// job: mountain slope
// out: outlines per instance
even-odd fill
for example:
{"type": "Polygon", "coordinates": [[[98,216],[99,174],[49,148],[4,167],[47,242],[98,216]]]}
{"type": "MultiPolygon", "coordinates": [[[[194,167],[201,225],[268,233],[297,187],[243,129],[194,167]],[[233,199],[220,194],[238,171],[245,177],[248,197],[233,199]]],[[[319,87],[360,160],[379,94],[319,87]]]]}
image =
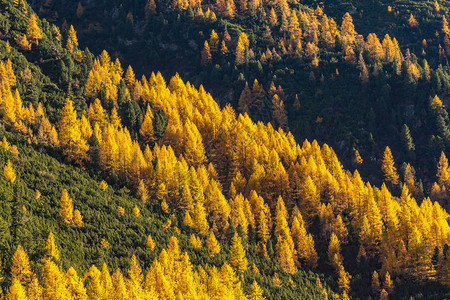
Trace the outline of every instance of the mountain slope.
{"type": "MultiPolygon", "coordinates": [[[[113,61],[106,51],[97,57],[79,49],[76,31],[71,26],[61,33],[58,28],[34,17],[24,3],[3,2],[4,30],[0,112],[9,142],[19,145],[19,156],[2,150],[2,163],[10,159],[18,177],[5,176],[1,181],[5,205],[2,228],[9,236],[2,243],[3,285],[9,296],[25,293],[30,297],[42,287],[46,299],[59,287],[74,297],[75,291],[68,289],[67,276],[74,278],[68,266],[73,266],[79,274],[86,274],[79,286],[87,288],[88,297],[95,298],[99,292],[97,286],[109,286],[108,272],[88,266],[106,263],[110,269],[130,270],[123,284],[119,271],[113,277],[114,293],[129,293],[131,298],[173,298],[175,294],[190,298],[201,292],[207,297],[224,297],[223,293],[239,298],[261,295],[255,279],[265,298],[280,298],[349,297],[392,297],[445,298],[450,271],[447,257],[449,233],[448,214],[437,202],[422,198],[419,186],[412,175],[401,185],[390,179],[379,188],[363,180],[358,172],[346,172],[336,154],[328,145],[305,141],[299,146],[290,132],[261,122],[254,123],[247,113],[237,115],[231,106],[221,107],[202,86],[197,88],[176,75],[167,82],[159,72],[137,80],[132,68],[123,69],[119,60],[113,61]],[[69,191],[74,206],[83,216],[83,227],[65,212],[61,215],[58,206],[65,187],[69,191]],[[21,261],[11,257],[24,257],[20,243],[32,260],[32,271],[17,272],[21,261]],[[44,243],[51,230],[61,252],[58,259],[53,242],[44,243]],[[212,252],[213,236],[219,241],[221,250],[216,254],[212,252]],[[103,178],[111,186],[103,191],[98,184],[103,178]],[[149,233],[157,247],[150,252],[149,233]],[[144,279],[137,261],[149,275],[144,279]],[[377,275],[383,284],[377,289],[377,275]],[[126,211],[122,217],[118,205],[126,211]],[[42,195],[36,198],[36,188],[42,195]],[[365,288],[373,283],[374,289],[365,288]]],[[[439,196],[445,195],[449,168],[444,154],[439,166],[439,196]]],[[[267,100],[264,89],[255,81],[250,92],[256,103],[248,109],[251,113],[267,100]]],[[[442,103],[437,96],[430,104],[430,112],[445,123],[447,117],[442,103]]],[[[387,178],[399,178],[387,153],[384,166],[387,178]]],[[[237,44],[246,45],[248,36],[239,33],[237,44]]],[[[282,97],[283,91],[271,91],[273,99],[282,97]]],[[[402,67],[417,65],[405,59],[402,67]]],[[[350,67],[345,76],[356,76],[350,67]]],[[[113,293],[107,287],[102,296],[113,293]]]]}

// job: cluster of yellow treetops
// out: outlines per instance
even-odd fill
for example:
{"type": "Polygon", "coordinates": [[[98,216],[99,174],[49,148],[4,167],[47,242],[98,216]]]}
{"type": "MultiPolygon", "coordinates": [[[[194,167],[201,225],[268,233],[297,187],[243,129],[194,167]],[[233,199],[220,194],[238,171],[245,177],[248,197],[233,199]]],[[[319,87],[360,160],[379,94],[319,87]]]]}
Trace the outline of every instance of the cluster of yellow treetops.
{"type": "Polygon", "coordinates": [[[6,300],[63,299],[75,299],[79,300],[96,299],[143,299],[229,299],[264,300],[263,291],[255,281],[248,289],[244,291],[237,272],[226,262],[220,269],[214,266],[198,267],[193,266],[186,252],[182,253],[179,247],[177,238],[172,236],[166,249],[162,250],[158,257],[153,262],[147,272],[143,271],[135,255],[130,259],[130,266],[125,276],[119,268],[111,274],[105,263],[100,270],[93,264],[82,277],[78,276],[77,271],[71,267],[66,271],[61,268],[60,255],[53,233],[50,233],[45,246],[45,257],[42,262],[41,276],[37,276],[31,267],[29,259],[22,246],[18,247],[12,259],[11,274],[12,283],[5,296],[6,300]]]}
{"type": "Polygon", "coordinates": [[[381,276],[409,276],[414,279],[437,278],[445,282],[450,282],[450,260],[444,260],[443,248],[449,241],[448,213],[437,203],[426,197],[419,206],[411,194],[408,185],[404,185],[400,198],[392,196],[385,184],[379,189],[362,180],[358,172],[351,173],[344,170],[333,150],[326,145],[305,141],[302,146],[296,143],[292,135],[280,129],[276,130],[270,124],[254,123],[247,114],[237,116],[230,106],[221,108],[201,86],[197,89],[176,75],[167,85],[160,73],[136,81],[130,66],[123,78],[119,62],[112,63],[104,51],[96,62],[86,84],[85,95],[93,99],[87,111],[76,113],[71,100],[67,99],[56,129],[48,121],[41,105],[23,107],[19,93],[14,91],[15,77],[8,62],[2,65],[6,72],[0,72],[0,109],[3,119],[28,136],[31,141],[42,141],[61,147],[67,158],[79,164],[94,159],[88,141],[94,134],[98,142],[99,163],[102,168],[130,181],[144,202],[152,197],[160,202],[164,211],[184,210],[184,224],[194,228],[200,236],[209,237],[212,233],[220,240],[225,239],[230,219],[235,227],[240,226],[245,235],[251,225],[257,235],[258,251],[261,256],[267,256],[266,242],[272,235],[277,237],[275,248],[277,260],[286,272],[295,273],[298,268],[305,265],[313,268],[318,263],[313,238],[307,231],[309,225],[318,216],[320,220],[322,238],[330,239],[330,262],[340,275],[343,291],[350,276],[344,270],[338,245],[347,243],[348,227],[352,226],[360,238],[359,257],[377,258],[382,262],[381,276]],[[101,101],[94,97],[98,83],[105,85],[113,102],[121,79],[127,84],[126,94],[130,101],[139,101],[147,106],[140,131],[140,142],[132,139],[127,129],[123,125],[115,107],[109,112],[102,107],[101,101]],[[168,125],[161,139],[155,141],[153,123],[154,113],[163,109],[168,119],[168,125]],[[431,261],[435,249],[439,249],[438,264],[434,266],[431,261]]]}

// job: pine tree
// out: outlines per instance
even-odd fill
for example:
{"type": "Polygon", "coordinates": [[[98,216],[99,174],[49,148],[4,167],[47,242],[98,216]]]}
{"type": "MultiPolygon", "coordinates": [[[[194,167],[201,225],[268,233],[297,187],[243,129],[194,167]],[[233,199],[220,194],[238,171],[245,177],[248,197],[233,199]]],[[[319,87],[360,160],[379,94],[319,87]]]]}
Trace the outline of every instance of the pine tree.
{"type": "Polygon", "coordinates": [[[72,223],[73,215],[73,207],[72,200],[69,195],[66,189],[64,189],[60,200],[60,215],[62,219],[66,224],[70,224],[72,223]]]}
{"type": "Polygon", "coordinates": [[[409,128],[406,124],[404,124],[401,131],[401,139],[402,145],[406,155],[406,158],[410,160],[414,160],[414,154],[415,146],[412,139],[409,128]]]}
{"type": "Polygon", "coordinates": [[[230,264],[237,272],[242,273],[248,268],[248,263],[244,247],[242,246],[241,239],[237,232],[236,231],[231,241],[230,252],[230,264]]]}

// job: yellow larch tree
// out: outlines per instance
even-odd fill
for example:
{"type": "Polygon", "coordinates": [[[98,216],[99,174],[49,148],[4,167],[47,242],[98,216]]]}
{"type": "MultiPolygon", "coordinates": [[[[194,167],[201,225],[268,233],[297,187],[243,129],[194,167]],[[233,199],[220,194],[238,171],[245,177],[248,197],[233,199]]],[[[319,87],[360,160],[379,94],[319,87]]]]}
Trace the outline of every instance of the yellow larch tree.
{"type": "Polygon", "coordinates": [[[73,217],[72,222],[75,227],[79,228],[83,227],[83,220],[82,222],[83,217],[78,209],[75,209],[73,215],[73,217]]]}
{"type": "Polygon", "coordinates": [[[124,300],[129,299],[126,284],[125,286],[125,281],[121,272],[119,268],[113,273],[112,278],[112,280],[114,288],[113,296],[112,297],[113,299],[124,300]]]}
{"type": "Polygon", "coordinates": [[[71,25],[68,32],[69,37],[72,42],[75,46],[78,46],[78,41],[77,37],[76,32],[73,26],[71,25]]]}
{"type": "Polygon", "coordinates": [[[344,14],[341,25],[341,32],[342,36],[347,38],[350,41],[348,42],[353,42],[357,34],[355,30],[355,28],[353,24],[353,19],[349,13],[348,12],[344,14]]]}
{"type": "Polygon", "coordinates": [[[250,287],[249,288],[246,295],[248,300],[262,300],[266,299],[263,297],[263,291],[262,289],[255,280],[254,280],[250,287]]]}
{"type": "Polygon", "coordinates": [[[283,269],[283,271],[289,274],[293,274],[297,272],[297,268],[295,262],[295,253],[292,248],[290,244],[290,241],[286,240],[283,236],[280,236],[277,242],[276,247],[276,254],[277,260],[280,265],[283,269]]]}
{"type": "Polygon", "coordinates": [[[4,168],[3,174],[7,180],[8,181],[12,183],[16,180],[16,174],[14,169],[10,160],[8,158],[8,160],[4,168]]]}
{"type": "Polygon", "coordinates": [[[28,300],[29,298],[27,296],[25,289],[19,280],[15,279],[13,279],[10,287],[5,299],[8,300],[28,300]]]}
{"type": "Polygon", "coordinates": [[[204,46],[201,52],[201,64],[204,66],[206,66],[210,64],[212,59],[210,47],[208,41],[205,41],[204,44],[204,46]]]}
{"type": "Polygon", "coordinates": [[[346,294],[349,292],[350,288],[350,281],[352,277],[344,268],[343,265],[339,265],[338,276],[339,274],[338,280],[338,284],[343,293],[346,294]]]}
{"type": "Polygon", "coordinates": [[[241,40],[239,40],[236,47],[235,54],[235,62],[238,66],[243,64],[246,62],[245,55],[246,51],[246,47],[245,46],[241,40]]]}
{"type": "Polygon", "coordinates": [[[214,30],[212,30],[209,41],[209,45],[211,53],[217,53],[219,50],[219,38],[217,34],[214,30]]]}
{"type": "Polygon", "coordinates": [[[148,235],[146,242],[146,247],[151,251],[153,251],[156,245],[156,244],[153,240],[152,236],[150,235],[148,235]]]}
{"type": "Polygon", "coordinates": [[[304,219],[307,224],[311,222],[314,216],[317,215],[320,205],[320,200],[316,185],[310,176],[308,176],[301,186],[300,191],[301,203],[304,219]]]}
{"type": "Polygon", "coordinates": [[[78,275],[76,271],[73,267],[70,267],[67,271],[65,277],[66,275],[66,279],[68,291],[70,295],[73,299],[86,300],[88,299],[86,292],[86,288],[85,288],[82,280],[78,275]]]}
{"type": "Polygon", "coordinates": [[[136,205],[133,209],[133,214],[137,219],[140,215],[140,210],[138,206],[136,205]]]}
{"type": "Polygon", "coordinates": [[[199,131],[196,125],[192,122],[189,121],[185,123],[183,130],[183,145],[184,151],[183,153],[185,158],[189,165],[196,167],[203,163],[206,159],[202,136],[199,131]]]}
{"type": "Polygon", "coordinates": [[[145,143],[151,143],[154,139],[154,132],[153,121],[154,117],[150,107],[148,104],[147,109],[139,132],[142,138],[145,143]]]}
{"type": "Polygon", "coordinates": [[[415,18],[412,13],[411,13],[408,20],[408,23],[410,27],[417,27],[419,24],[417,20],[415,18]]]}
{"type": "Polygon", "coordinates": [[[246,257],[246,253],[244,248],[242,245],[241,238],[236,231],[233,237],[232,237],[230,249],[230,264],[237,272],[242,273],[248,268],[248,262],[246,257]]]}
{"type": "Polygon", "coordinates": [[[106,263],[104,263],[101,270],[100,277],[100,281],[103,299],[111,299],[112,294],[113,296],[114,289],[111,276],[107,266],[106,263]]]}
{"type": "Polygon", "coordinates": [[[128,66],[127,70],[124,77],[124,80],[128,87],[129,88],[130,88],[134,85],[136,80],[135,78],[135,74],[131,66],[128,66]]]}
{"type": "Polygon", "coordinates": [[[292,236],[296,247],[297,253],[299,258],[305,261],[307,265],[311,268],[317,267],[318,256],[316,251],[314,247],[314,241],[311,235],[307,234],[301,214],[298,214],[294,219],[292,223],[292,236]]]}
{"type": "Polygon", "coordinates": [[[385,181],[390,183],[396,186],[399,182],[399,175],[398,175],[396,167],[394,165],[394,159],[392,155],[392,153],[388,145],[385,149],[383,156],[382,165],[382,170],[384,175],[385,181]]]}
{"type": "Polygon", "coordinates": [[[11,279],[19,281],[25,288],[32,283],[33,279],[35,276],[32,271],[30,265],[29,258],[21,245],[18,245],[17,249],[12,258],[11,275],[11,279]]]}
{"type": "Polygon", "coordinates": [[[82,138],[80,127],[80,123],[77,119],[76,111],[73,106],[73,102],[69,99],[67,99],[62,111],[58,124],[59,138],[60,144],[63,149],[63,153],[71,160],[79,164],[81,164],[83,160],[87,160],[87,151],[90,150],[86,140],[82,138]]]}
{"type": "Polygon", "coordinates": [[[46,242],[46,245],[45,249],[47,250],[48,254],[49,257],[55,259],[53,260],[57,261],[59,260],[59,256],[60,254],[58,249],[56,245],[54,234],[51,231],[46,242]]]}
{"type": "Polygon", "coordinates": [[[216,254],[220,253],[221,249],[220,245],[217,240],[213,232],[211,231],[206,242],[208,249],[210,257],[214,257],[216,254]]]}
{"type": "Polygon", "coordinates": [[[98,124],[102,130],[107,124],[107,115],[102,105],[100,100],[97,98],[89,105],[88,114],[87,114],[92,127],[95,127],[96,124],[98,124]]]}
{"type": "Polygon", "coordinates": [[[68,299],[70,294],[67,285],[66,276],[61,270],[55,263],[55,262],[51,260],[47,260],[44,267],[44,274],[45,274],[43,279],[44,291],[43,295],[45,299],[55,300],[62,299],[68,299]]]}
{"type": "Polygon", "coordinates": [[[37,17],[35,14],[31,14],[31,15],[28,21],[27,30],[26,36],[28,40],[34,43],[38,44],[38,41],[43,37],[42,33],[42,29],[39,26],[37,22],[37,17]]]}
{"type": "Polygon", "coordinates": [[[108,187],[108,185],[105,180],[102,180],[99,184],[99,186],[98,187],[103,191],[107,189],[108,187]]]}
{"type": "Polygon", "coordinates": [[[65,189],[64,188],[60,201],[60,215],[62,219],[66,224],[70,224],[72,223],[73,215],[73,205],[72,200],[69,195],[67,190],[65,189]]]}
{"type": "Polygon", "coordinates": [[[85,285],[87,292],[88,297],[91,299],[100,299],[102,296],[102,286],[100,281],[100,277],[101,273],[95,265],[92,265],[89,269],[85,274],[84,279],[85,285]]]}
{"type": "Polygon", "coordinates": [[[339,270],[339,266],[343,263],[343,259],[341,254],[340,243],[337,237],[334,233],[332,233],[328,249],[328,258],[331,264],[337,271],[339,270]]]}
{"type": "Polygon", "coordinates": [[[450,186],[450,171],[448,161],[444,152],[441,152],[441,155],[438,164],[436,177],[438,178],[438,182],[440,186],[444,186],[448,189],[450,186]]]}
{"type": "Polygon", "coordinates": [[[264,242],[265,243],[270,238],[270,234],[268,224],[268,220],[265,213],[264,209],[260,209],[259,214],[258,222],[257,231],[258,238],[264,242]]]}

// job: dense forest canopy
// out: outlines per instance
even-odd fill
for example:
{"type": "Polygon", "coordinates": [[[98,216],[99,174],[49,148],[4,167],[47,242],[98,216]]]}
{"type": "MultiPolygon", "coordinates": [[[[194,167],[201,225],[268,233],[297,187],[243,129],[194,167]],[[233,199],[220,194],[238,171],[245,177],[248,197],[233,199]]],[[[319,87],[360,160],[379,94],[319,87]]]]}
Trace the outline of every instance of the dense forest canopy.
{"type": "Polygon", "coordinates": [[[0,181],[0,299],[336,299],[363,298],[398,299],[444,299],[450,296],[449,208],[450,170],[446,155],[450,142],[448,106],[449,78],[447,60],[450,44],[446,1],[422,4],[411,2],[306,3],[295,1],[157,1],[109,2],[35,1],[32,8],[25,0],[0,1],[0,167],[4,169],[0,181]]]}

